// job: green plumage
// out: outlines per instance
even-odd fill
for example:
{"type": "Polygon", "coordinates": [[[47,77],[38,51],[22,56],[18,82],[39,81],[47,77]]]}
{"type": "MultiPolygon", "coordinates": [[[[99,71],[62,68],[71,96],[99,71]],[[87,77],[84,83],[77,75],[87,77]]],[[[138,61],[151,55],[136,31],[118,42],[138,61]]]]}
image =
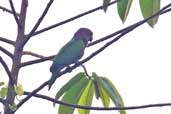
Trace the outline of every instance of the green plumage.
{"type": "Polygon", "coordinates": [[[83,56],[84,52],[85,49],[89,41],[92,41],[92,34],[91,30],[90,30],[86,28],[80,28],[74,35],[74,36],[67,44],[62,47],[58,53],[54,58],[52,66],[50,68],[51,73],[52,71],[52,75],[49,81],[49,89],[50,89],[52,85],[59,76],[59,74],[63,68],[67,67],[71,64],[75,63],[83,56]]]}
{"type": "Polygon", "coordinates": [[[59,69],[63,68],[64,67],[73,63],[77,62],[77,60],[81,58],[83,55],[85,47],[85,45],[83,41],[79,39],[78,40],[73,38],[73,39],[64,46],[55,57],[53,61],[53,63],[50,69],[50,70],[52,73],[59,69]]]}

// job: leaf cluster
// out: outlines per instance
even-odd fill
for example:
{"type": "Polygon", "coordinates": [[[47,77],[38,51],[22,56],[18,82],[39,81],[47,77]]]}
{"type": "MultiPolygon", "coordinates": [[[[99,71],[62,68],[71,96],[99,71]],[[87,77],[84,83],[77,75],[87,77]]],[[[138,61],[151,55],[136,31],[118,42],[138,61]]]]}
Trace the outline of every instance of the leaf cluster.
{"type": "MultiPolygon", "coordinates": [[[[140,7],[142,14],[145,20],[146,19],[148,18],[160,10],[160,0],[139,0],[140,7]]],[[[123,23],[125,22],[127,17],[129,13],[132,2],[132,0],[120,0],[117,2],[117,6],[118,14],[123,23]]],[[[151,27],[154,27],[155,23],[156,24],[159,17],[160,16],[157,16],[151,19],[147,22],[151,27]]],[[[109,4],[112,1],[110,0],[103,0],[103,5],[109,4]]],[[[105,7],[102,9],[106,12],[108,7],[109,6],[105,7]]]]}
{"type": "MultiPolygon", "coordinates": [[[[61,98],[63,102],[69,103],[71,104],[75,104],[83,106],[91,106],[93,101],[94,95],[97,100],[101,100],[104,107],[109,107],[110,103],[110,99],[114,103],[116,107],[124,107],[124,104],[120,94],[114,85],[110,80],[105,77],[101,77],[96,74],[97,73],[92,73],[92,74],[91,78],[87,78],[85,73],[81,72],[82,73],[79,73],[75,76],[59,90],[56,94],[55,99],[57,100],[61,98]]],[[[71,107],[68,107],[63,105],[59,105],[59,108],[58,113],[61,114],[73,114],[75,108],[71,107]]],[[[78,109],[78,113],[81,114],[89,114],[90,112],[90,110],[80,109],[78,109]]],[[[120,114],[125,114],[127,113],[123,110],[119,110],[120,114]]],[[[55,106],[55,103],[54,104],[55,106]]]]}

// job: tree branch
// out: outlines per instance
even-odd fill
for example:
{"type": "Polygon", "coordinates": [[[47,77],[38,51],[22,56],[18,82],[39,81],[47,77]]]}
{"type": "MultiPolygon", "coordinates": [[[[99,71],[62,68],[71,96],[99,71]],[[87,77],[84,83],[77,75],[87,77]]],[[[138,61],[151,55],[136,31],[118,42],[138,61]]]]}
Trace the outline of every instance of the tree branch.
{"type": "Polygon", "coordinates": [[[45,82],[36,89],[34,90],[26,97],[20,102],[18,103],[17,108],[15,111],[12,112],[15,113],[23,104],[33,96],[39,91],[45,87],[48,83],[48,81],[45,82]]]}
{"type": "Polygon", "coordinates": [[[54,0],[50,0],[46,7],[44,11],[40,17],[35,25],[31,31],[26,37],[23,41],[21,45],[19,46],[19,50],[23,48],[24,46],[29,40],[32,36],[33,34],[36,30],[46,15],[48,11],[54,0]]]}
{"type": "Polygon", "coordinates": [[[44,56],[30,51],[23,51],[23,55],[30,55],[38,58],[42,58],[42,59],[46,57],[44,56]]]}
{"type": "MultiPolygon", "coordinates": [[[[11,14],[12,14],[14,13],[10,10],[4,7],[0,6],[0,10],[1,8],[2,10],[7,12],[11,14]]],[[[19,13],[16,13],[17,16],[19,16],[19,13]]]]}
{"type": "MultiPolygon", "coordinates": [[[[84,109],[89,110],[106,110],[104,111],[113,110],[130,110],[141,109],[154,107],[158,107],[171,106],[171,103],[161,103],[151,104],[143,105],[135,106],[119,107],[96,107],[84,106],[80,105],[72,104],[57,100],[53,98],[40,94],[35,94],[34,97],[40,98],[51,102],[54,103],[55,103],[69,107],[76,108],[84,109]]],[[[24,95],[29,95],[32,93],[30,92],[24,92],[24,95]]]]}
{"type": "Polygon", "coordinates": [[[51,60],[53,59],[55,55],[50,56],[46,57],[45,57],[41,59],[31,60],[33,61],[24,62],[20,64],[20,67],[22,67],[34,64],[46,61],[51,60]]]}
{"type": "Polygon", "coordinates": [[[115,0],[115,1],[108,3],[110,4],[103,5],[93,9],[80,14],[71,18],[65,20],[56,24],[50,26],[40,30],[33,33],[32,36],[34,36],[49,30],[62,25],[70,22],[74,20],[89,14],[104,8],[105,7],[112,5],[116,3],[117,3],[118,0],[115,0]]]}
{"type": "Polygon", "coordinates": [[[0,62],[4,68],[9,78],[9,82],[13,84],[15,84],[15,82],[8,67],[7,65],[1,56],[0,57],[0,62]]]}
{"type": "MultiPolygon", "coordinates": [[[[160,11],[148,18],[138,22],[125,28],[111,34],[99,39],[100,40],[97,40],[89,44],[88,47],[92,46],[101,42],[110,39],[108,38],[112,38],[117,35],[125,32],[126,31],[130,31],[138,27],[146,22],[151,19],[158,15],[164,14],[169,12],[170,10],[171,12],[171,7],[170,9],[166,9],[169,8],[171,5],[171,4],[166,5],[168,6],[163,7],[160,11]]],[[[40,59],[38,59],[22,63],[21,63],[20,67],[28,66],[29,65],[35,64],[49,60],[53,59],[54,55],[40,59]]],[[[116,39],[115,37],[114,41],[116,39]]]]}
{"type": "Polygon", "coordinates": [[[7,50],[4,48],[0,46],[0,50],[10,57],[12,59],[13,59],[13,55],[7,50]]]}
{"type": "MultiPolygon", "coordinates": [[[[71,71],[77,67],[88,61],[94,57],[105,49],[112,44],[117,41],[122,37],[134,29],[144,23],[140,23],[138,24],[137,25],[137,26],[131,28],[127,30],[126,30],[122,33],[112,40],[108,42],[103,46],[99,49],[86,58],[79,62],[67,69],[66,69],[58,74],[58,76],[60,76],[67,73],[71,71]]],[[[46,86],[47,86],[48,82],[49,81],[46,81],[37,88],[26,97],[17,105],[17,110],[14,111],[14,113],[28,100],[38,92],[46,86]]],[[[150,19],[156,16],[161,14],[162,12],[160,11],[165,11],[165,12],[168,10],[165,10],[171,6],[171,4],[168,5],[164,7],[158,12],[152,16],[147,19],[146,18],[144,22],[146,22],[150,19]]]]}
{"type": "Polygon", "coordinates": [[[17,14],[15,10],[14,5],[12,0],[9,0],[10,6],[12,10],[13,15],[18,26],[21,28],[22,26],[17,16],[17,14]]]}
{"type": "Polygon", "coordinates": [[[10,44],[14,46],[15,44],[15,42],[5,38],[1,37],[0,36],[0,41],[2,41],[6,43],[10,44]]]}

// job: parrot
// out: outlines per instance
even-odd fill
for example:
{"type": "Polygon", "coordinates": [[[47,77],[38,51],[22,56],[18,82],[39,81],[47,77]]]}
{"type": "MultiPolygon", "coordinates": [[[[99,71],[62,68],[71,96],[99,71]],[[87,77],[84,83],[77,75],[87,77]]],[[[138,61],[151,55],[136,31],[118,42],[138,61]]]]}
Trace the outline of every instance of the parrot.
{"type": "Polygon", "coordinates": [[[93,33],[90,29],[86,28],[79,28],[74,34],[74,35],[70,41],[63,46],[55,56],[53,60],[53,62],[50,68],[50,73],[51,71],[52,75],[48,82],[49,90],[55,81],[59,76],[60,71],[64,68],[66,67],[69,68],[69,65],[76,63],[77,63],[80,58],[84,55],[84,51],[90,41],[91,42],[93,39],[93,33]]]}

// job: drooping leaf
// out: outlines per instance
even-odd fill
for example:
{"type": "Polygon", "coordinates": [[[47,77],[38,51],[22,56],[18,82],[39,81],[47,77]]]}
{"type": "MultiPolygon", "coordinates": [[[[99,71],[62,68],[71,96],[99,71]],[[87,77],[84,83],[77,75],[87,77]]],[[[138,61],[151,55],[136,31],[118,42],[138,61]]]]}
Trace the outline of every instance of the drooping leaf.
{"type": "MultiPolygon", "coordinates": [[[[80,96],[85,88],[88,82],[88,80],[85,76],[75,84],[71,86],[72,87],[67,90],[69,91],[66,91],[62,99],[63,102],[66,102],[72,104],[77,104],[80,97],[80,96]]],[[[61,105],[59,107],[58,114],[73,114],[74,110],[74,108],[61,105]]]]}
{"type": "MultiPolygon", "coordinates": [[[[113,85],[111,81],[104,77],[100,77],[96,75],[98,74],[94,73],[93,72],[92,76],[96,81],[97,79],[97,81],[100,86],[100,88],[101,86],[107,95],[108,96],[109,96],[111,100],[112,98],[113,103],[117,106],[115,107],[124,107],[124,104],[122,99],[118,91],[114,85],[113,85]]],[[[120,113],[122,114],[126,114],[126,111],[122,110],[120,110],[120,113]]]]}
{"type": "MultiPolygon", "coordinates": [[[[104,77],[100,77],[102,86],[103,88],[110,97],[115,105],[118,107],[124,107],[124,104],[121,96],[116,88],[109,79],[108,79],[104,77]]],[[[126,114],[126,111],[124,110],[120,110],[120,113],[122,114],[126,114]]]]}
{"type": "Polygon", "coordinates": [[[131,3],[132,5],[132,0],[119,0],[117,4],[118,13],[123,23],[124,23],[128,15],[130,9],[131,3]]]}
{"type": "Polygon", "coordinates": [[[96,80],[93,80],[94,84],[95,93],[96,99],[99,99],[100,97],[100,91],[96,80]]]}
{"type": "Polygon", "coordinates": [[[74,85],[80,81],[81,79],[85,78],[85,74],[82,72],[80,73],[79,73],[66,83],[56,94],[55,99],[59,99],[62,95],[74,85]]]}
{"type": "MultiPolygon", "coordinates": [[[[105,5],[109,4],[111,0],[103,0],[103,5],[105,5]]],[[[109,6],[103,8],[104,12],[106,12],[108,7],[109,6]]]]}
{"type": "Polygon", "coordinates": [[[8,88],[6,87],[2,87],[0,91],[0,98],[3,99],[7,96],[8,88]]]}
{"type": "Polygon", "coordinates": [[[110,103],[110,98],[106,92],[106,91],[104,91],[104,89],[101,86],[100,82],[99,82],[100,78],[94,72],[92,76],[94,77],[94,82],[96,82],[96,83],[94,83],[95,86],[94,87],[95,87],[95,90],[97,90],[95,91],[96,94],[98,94],[98,98],[100,98],[102,101],[104,107],[108,107],[110,103]],[[98,91],[96,92],[96,91],[98,91]]]}
{"type": "MultiPolygon", "coordinates": [[[[78,102],[79,105],[87,106],[91,106],[93,98],[94,92],[94,88],[93,81],[91,80],[89,80],[89,82],[86,87],[84,91],[83,91],[81,96],[80,97],[79,101],[78,102]]],[[[78,109],[78,113],[81,114],[89,114],[90,110],[78,109]]]]}
{"type": "MultiPolygon", "coordinates": [[[[151,16],[160,10],[160,0],[140,0],[140,6],[142,14],[145,19],[151,16]]],[[[148,23],[151,27],[155,27],[153,26],[157,23],[159,16],[157,16],[153,18],[148,21],[148,23]]]]}
{"type": "Polygon", "coordinates": [[[110,98],[106,92],[101,86],[100,89],[100,97],[102,101],[104,107],[108,107],[110,103],[110,98]]]}
{"type": "Polygon", "coordinates": [[[14,85],[14,88],[17,95],[22,96],[24,94],[24,90],[22,85],[20,84],[16,85],[14,85]]]}

